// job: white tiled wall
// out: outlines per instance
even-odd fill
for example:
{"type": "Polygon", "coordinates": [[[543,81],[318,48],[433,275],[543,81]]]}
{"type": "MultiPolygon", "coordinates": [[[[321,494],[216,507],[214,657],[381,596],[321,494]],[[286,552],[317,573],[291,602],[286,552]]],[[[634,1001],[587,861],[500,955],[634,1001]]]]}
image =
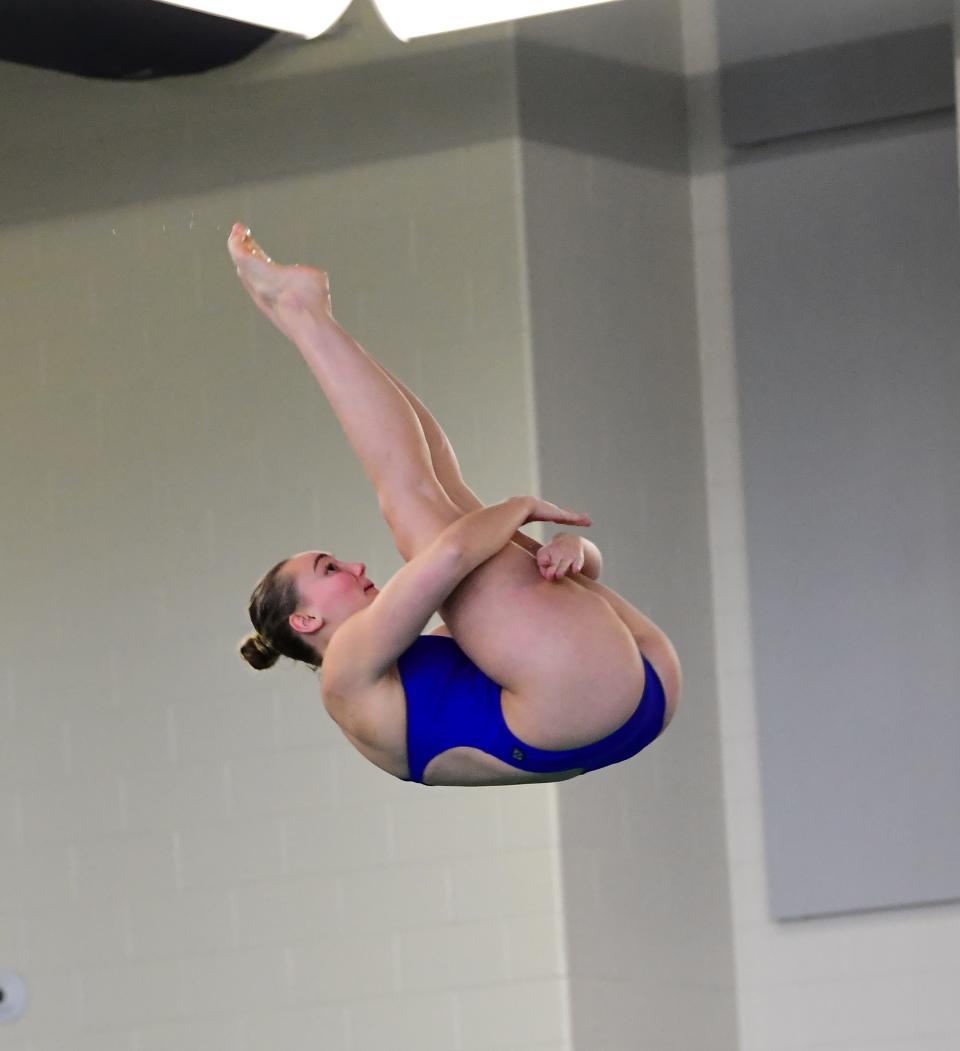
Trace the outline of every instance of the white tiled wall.
{"type": "MultiPolygon", "coordinates": [[[[384,580],[400,566],[375,499],[320,391],[297,353],[248,302],[225,252],[232,221],[247,220],[274,256],[328,266],[338,319],[429,403],[448,431],[471,487],[486,501],[537,489],[530,470],[527,368],[515,202],[516,140],[510,139],[259,183],[243,181],[194,194],[7,225],[0,232],[3,380],[0,387],[3,607],[0,760],[0,967],[18,970],[30,987],[30,1011],[16,1026],[0,1027],[2,1051],[164,1051],[181,1048],[468,1051],[517,1048],[564,1051],[569,1045],[554,789],[427,789],[394,781],[358,756],[327,717],[310,671],[293,665],[255,674],[238,657],[249,593],[261,574],[283,556],[318,546],[367,562],[371,579],[384,580]]],[[[50,74],[47,91],[82,91],[84,85],[50,74]]],[[[199,107],[215,74],[194,84],[199,107]]],[[[109,89],[98,84],[98,107],[109,103],[109,89]]]]}
{"type": "Polygon", "coordinates": [[[717,68],[714,0],[684,0],[688,71],[691,76],[691,133],[695,170],[692,186],[712,563],[713,603],[721,713],[726,817],[737,972],[737,996],[742,1051],[947,1051],[960,1045],[960,1015],[956,1010],[956,991],[960,985],[960,907],[948,906],[832,918],[788,924],[774,923],[768,915],[762,835],[759,772],[752,673],[751,636],[737,422],[738,417],[727,218],[715,72],[717,68]]]}

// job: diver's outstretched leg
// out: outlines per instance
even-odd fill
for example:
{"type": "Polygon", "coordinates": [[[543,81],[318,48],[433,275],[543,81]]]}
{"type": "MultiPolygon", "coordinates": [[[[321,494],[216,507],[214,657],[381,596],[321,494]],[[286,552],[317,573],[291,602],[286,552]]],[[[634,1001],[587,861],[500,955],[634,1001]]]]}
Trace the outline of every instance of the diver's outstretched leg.
{"type": "Polygon", "coordinates": [[[418,417],[428,444],[435,476],[452,502],[466,512],[481,508],[483,504],[463,479],[458,459],[451,442],[440,424],[417,395],[380,362],[373,359],[378,367],[385,373],[404,395],[418,417]]]}
{"type": "Polygon", "coordinates": [[[236,223],[227,243],[241,281],[258,308],[296,345],[321,386],[363,468],[373,484],[382,506],[403,504],[403,495],[421,491],[431,494],[440,488],[433,467],[429,447],[418,416],[402,392],[361,346],[340,327],[332,316],[328,276],[319,269],[297,265],[283,266],[272,261],[254,241],[248,229],[236,223]]]}

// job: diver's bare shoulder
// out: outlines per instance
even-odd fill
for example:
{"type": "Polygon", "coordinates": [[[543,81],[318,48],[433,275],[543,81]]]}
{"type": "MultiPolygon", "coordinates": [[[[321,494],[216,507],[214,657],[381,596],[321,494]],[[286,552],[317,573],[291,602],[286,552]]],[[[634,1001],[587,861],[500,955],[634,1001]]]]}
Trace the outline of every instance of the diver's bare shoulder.
{"type": "MultiPolygon", "coordinates": [[[[406,697],[398,668],[395,664],[378,682],[349,697],[334,696],[322,690],[323,704],[346,737],[363,756],[385,771],[403,779],[409,779],[406,743],[406,697]]],[[[451,637],[450,631],[443,625],[428,634],[451,637]]]]}

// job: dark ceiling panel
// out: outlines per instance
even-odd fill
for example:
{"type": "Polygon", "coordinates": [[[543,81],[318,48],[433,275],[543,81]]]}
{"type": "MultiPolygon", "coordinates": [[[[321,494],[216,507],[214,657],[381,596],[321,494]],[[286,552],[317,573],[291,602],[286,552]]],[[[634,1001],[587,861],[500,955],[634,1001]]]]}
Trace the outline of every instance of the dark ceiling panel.
{"type": "Polygon", "coordinates": [[[239,61],[275,35],[275,31],[147,0],[1,0],[0,5],[0,60],[89,77],[116,80],[138,80],[198,73],[239,61]]]}

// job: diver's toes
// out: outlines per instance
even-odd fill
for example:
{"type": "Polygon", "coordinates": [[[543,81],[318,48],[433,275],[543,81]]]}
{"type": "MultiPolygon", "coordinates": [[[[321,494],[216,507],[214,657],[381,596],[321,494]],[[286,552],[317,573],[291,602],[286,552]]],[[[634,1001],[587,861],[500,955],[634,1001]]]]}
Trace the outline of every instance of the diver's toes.
{"type": "Polygon", "coordinates": [[[270,258],[255,241],[249,228],[240,223],[235,223],[232,229],[228,241],[228,246],[232,255],[236,258],[249,257],[255,257],[267,262],[272,262],[270,258]]]}

